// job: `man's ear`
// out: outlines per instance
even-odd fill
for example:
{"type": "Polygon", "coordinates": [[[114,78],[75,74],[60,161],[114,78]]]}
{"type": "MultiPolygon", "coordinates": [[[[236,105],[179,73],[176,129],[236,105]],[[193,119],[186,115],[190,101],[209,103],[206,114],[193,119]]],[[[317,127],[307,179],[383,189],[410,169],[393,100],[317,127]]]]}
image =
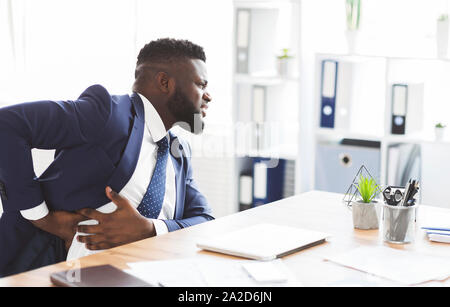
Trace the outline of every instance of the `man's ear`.
{"type": "Polygon", "coordinates": [[[171,94],[173,91],[175,87],[175,82],[174,78],[172,78],[165,72],[158,72],[156,75],[156,80],[157,86],[160,90],[162,92],[167,94],[171,94]]]}

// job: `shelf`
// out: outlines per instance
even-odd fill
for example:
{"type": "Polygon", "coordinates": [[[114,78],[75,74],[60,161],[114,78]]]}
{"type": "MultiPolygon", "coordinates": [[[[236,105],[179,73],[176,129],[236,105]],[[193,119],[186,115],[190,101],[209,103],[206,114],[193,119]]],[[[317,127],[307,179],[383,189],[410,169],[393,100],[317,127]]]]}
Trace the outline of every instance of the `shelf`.
{"type": "Polygon", "coordinates": [[[277,159],[296,160],[298,156],[297,149],[292,147],[294,146],[290,145],[286,145],[284,146],[280,146],[274,150],[269,149],[263,150],[251,150],[247,152],[243,153],[236,153],[236,157],[240,158],[247,157],[253,157],[266,158],[277,159]],[[274,153],[278,153],[279,154],[274,154],[274,153]]]}
{"type": "Polygon", "coordinates": [[[375,141],[380,141],[380,143],[383,139],[383,136],[379,135],[368,134],[351,132],[350,131],[338,130],[326,128],[319,128],[316,132],[316,136],[318,137],[332,139],[341,139],[345,138],[354,139],[361,139],[375,141]]]}
{"type": "Polygon", "coordinates": [[[421,134],[403,135],[378,135],[358,133],[351,132],[347,131],[330,129],[326,128],[319,128],[316,132],[316,136],[322,140],[339,140],[344,138],[353,139],[357,139],[374,141],[378,141],[384,143],[388,145],[398,143],[411,143],[415,144],[424,143],[429,143],[450,144],[450,139],[444,139],[439,141],[435,139],[434,135],[422,133],[421,134]]]}
{"type": "Polygon", "coordinates": [[[297,0],[278,0],[275,2],[272,0],[239,0],[234,3],[236,8],[240,8],[259,9],[278,9],[283,6],[286,5],[294,4],[299,1],[297,0]]]}
{"type": "Polygon", "coordinates": [[[271,86],[284,84],[290,82],[299,82],[299,78],[293,77],[288,77],[273,75],[257,75],[239,74],[235,74],[235,82],[238,83],[264,85],[271,86]]]}
{"type": "Polygon", "coordinates": [[[340,53],[342,54],[334,53],[317,53],[318,56],[325,57],[329,56],[334,57],[339,57],[370,58],[379,59],[394,60],[417,61],[430,61],[445,62],[450,63],[450,58],[439,58],[435,57],[417,56],[399,56],[381,55],[359,54],[350,54],[340,53]]]}

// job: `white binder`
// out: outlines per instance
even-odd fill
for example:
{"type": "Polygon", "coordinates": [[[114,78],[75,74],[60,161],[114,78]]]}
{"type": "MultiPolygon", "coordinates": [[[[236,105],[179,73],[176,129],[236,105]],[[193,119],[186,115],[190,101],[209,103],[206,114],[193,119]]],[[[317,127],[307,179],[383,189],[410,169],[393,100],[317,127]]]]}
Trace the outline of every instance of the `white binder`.
{"type": "Polygon", "coordinates": [[[250,9],[238,9],[236,13],[236,46],[237,48],[236,53],[237,73],[248,73],[248,56],[250,22],[250,9]]]}
{"type": "Polygon", "coordinates": [[[267,8],[256,8],[248,9],[236,9],[236,32],[235,36],[236,42],[236,72],[245,74],[276,75],[276,55],[278,50],[276,50],[277,25],[279,13],[279,9],[267,8]]]}
{"type": "Polygon", "coordinates": [[[253,200],[253,180],[252,176],[248,175],[241,175],[239,181],[239,202],[241,207],[245,208],[249,208],[252,206],[253,200]]]}

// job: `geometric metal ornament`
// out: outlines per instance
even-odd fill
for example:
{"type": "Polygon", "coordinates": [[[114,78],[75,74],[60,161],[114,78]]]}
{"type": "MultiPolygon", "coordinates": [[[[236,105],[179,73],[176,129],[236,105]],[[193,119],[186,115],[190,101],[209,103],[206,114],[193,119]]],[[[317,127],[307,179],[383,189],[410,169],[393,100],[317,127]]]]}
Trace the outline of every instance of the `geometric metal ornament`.
{"type": "MultiPolygon", "coordinates": [[[[362,165],[355,176],[352,182],[344,196],[343,201],[350,209],[352,201],[357,198],[357,196],[359,193],[357,186],[359,179],[360,175],[362,175],[366,178],[370,178],[376,181],[364,165],[362,165]]],[[[382,192],[379,186],[377,188],[377,194],[381,193],[382,192]]]]}

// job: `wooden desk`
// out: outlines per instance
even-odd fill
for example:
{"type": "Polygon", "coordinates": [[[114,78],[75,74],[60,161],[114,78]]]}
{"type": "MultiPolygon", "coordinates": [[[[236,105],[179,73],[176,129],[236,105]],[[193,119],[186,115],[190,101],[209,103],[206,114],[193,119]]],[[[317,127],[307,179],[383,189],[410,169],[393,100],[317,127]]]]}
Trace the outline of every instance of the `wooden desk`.
{"type": "MultiPolygon", "coordinates": [[[[396,286],[393,282],[351,269],[340,266],[324,260],[324,255],[331,253],[339,253],[358,246],[379,246],[383,245],[410,251],[417,251],[450,257],[450,245],[446,244],[429,242],[420,226],[421,218],[425,216],[429,216],[446,214],[450,216],[450,210],[435,207],[423,206],[419,207],[418,224],[415,244],[396,245],[383,242],[381,231],[375,230],[353,230],[351,213],[342,202],[343,195],[338,194],[313,191],[279,201],[188,228],[157,237],[143,240],[79,259],[78,262],[64,262],[8,277],[0,280],[0,286],[51,286],[49,278],[50,273],[64,270],[73,269],[76,264],[82,267],[104,264],[111,264],[122,269],[127,268],[126,263],[131,262],[149,260],[163,260],[187,257],[220,257],[232,259],[237,257],[231,257],[201,250],[196,247],[196,242],[201,238],[222,234],[254,224],[266,222],[291,226],[326,232],[332,235],[327,243],[287,256],[283,258],[285,263],[305,286],[396,286]]],[[[425,285],[450,285],[450,278],[442,282],[431,282],[425,285]]]]}

